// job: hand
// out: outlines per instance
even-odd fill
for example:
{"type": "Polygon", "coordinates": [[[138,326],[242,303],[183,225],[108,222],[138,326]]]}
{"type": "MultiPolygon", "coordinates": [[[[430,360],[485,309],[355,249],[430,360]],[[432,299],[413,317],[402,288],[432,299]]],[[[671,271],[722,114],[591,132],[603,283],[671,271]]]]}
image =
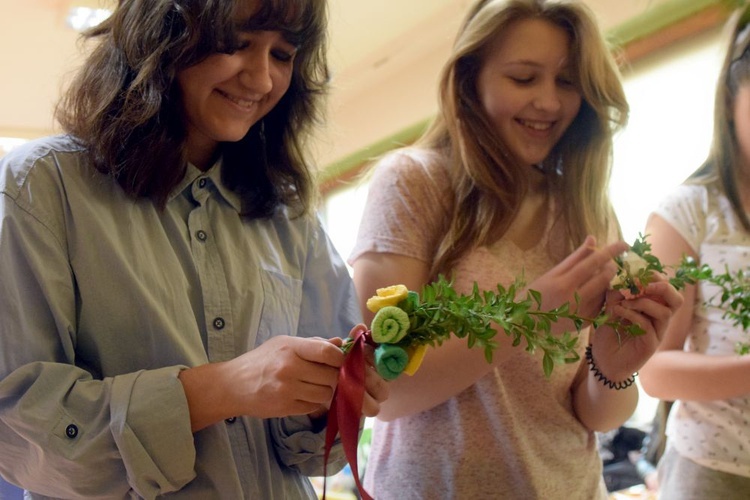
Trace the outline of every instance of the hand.
{"type": "MultiPolygon", "coordinates": [[[[378,374],[375,368],[374,353],[374,348],[367,343],[364,347],[365,359],[366,363],[365,368],[365,390],[362,409],[363,416],[372,417],[376,416],[379,412],[381,403],[386,400],[389,394],[389,390],[387,382],[378,374]]],[[[318,419],[325,415],[330,406],[330,400],[327,404],[323,405],[315,411],[309,414],[310,418],[314,419],[318,419]]],[[[327,340],[339,348],[343,345],[343,339],[335,337],[327,340]]],[[[363,325],[358,325],[353,328],[350,333],[350,337],[354,336],[356,332],[362,328],[367,328],[363,325]]]]}
{"type": "Polygon", "coordinates": [[[337,383],[339,368],[343,364],[344,354],[336,343],[323,338],[302,338],[277,335],[255,349],[227,363],[229,377],[227,390],[227,396],[237,408],[236,414],[248,415],[260,418],[281,417],[319,412],[321,407],[328,408],[337,383]]]}
{"type": "Polygon", "coordinates": [[[374,348],[370,345],[365,345],[365,352],[366,365],[365,370],[365,392],[362,410],[363,415],[367,417],[374,417],[380,412],[380,404],[388,398],[389,394],[389,385],[377,372],[375,367],[374,352],[374,348]]]}
{"type": "Polygon", "coordinates": [[[590,235],[585,242],[559,264],[530,284],[529,288],[540,292],[543,300],[542,309],[549,310],[568,302],[574,305],[576,294],[579,300],[577,312],[581,316],[593,318],[600,312],[611,280],[617,272],[617,266],[613,259],[630,247],[624,242],[620,241],[599,249],[594,238],[590,235]]]}
{"type": "Polygon", "coordinates": [[[663,275],[654,275],[652,282],[647,285],[639,296],[626,299],[620,291],[610,291],[607,295],[606,312],[614,319],[618,319],[624,323],[638,325],[646,333],[638,336],[626,336],[600,328],[592,337],[592,353],[599,368],[607,378],[613,381],[624,380],[640,369],[656,350],[663,337],[670,319],[683,303],[683,297],[667,280],[663,275]]]}

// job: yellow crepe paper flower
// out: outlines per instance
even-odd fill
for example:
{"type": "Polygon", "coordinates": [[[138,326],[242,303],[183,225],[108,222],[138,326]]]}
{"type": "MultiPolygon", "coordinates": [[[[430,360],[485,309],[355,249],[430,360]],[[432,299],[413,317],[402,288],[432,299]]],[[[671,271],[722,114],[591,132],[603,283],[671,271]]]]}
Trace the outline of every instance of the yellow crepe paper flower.
{"type": "Polygon", "coordinates": [[[375,290],[377,294],[366,301],[366,307],[372,312],[376,313],[385,306],[395,306],[407,297],[409,291],[406,286],[399,284],[375,290]]]}
{"type": "Polygon", "coordinates": [[[406,350],[409,357],[409,361],[405,368],[404,367],[403,373],[411,376],[415,374],[418,369],[421,365],[426,353],[427,349],[427,345],[422,344],[420,345],[412,346],[406,350]]]}

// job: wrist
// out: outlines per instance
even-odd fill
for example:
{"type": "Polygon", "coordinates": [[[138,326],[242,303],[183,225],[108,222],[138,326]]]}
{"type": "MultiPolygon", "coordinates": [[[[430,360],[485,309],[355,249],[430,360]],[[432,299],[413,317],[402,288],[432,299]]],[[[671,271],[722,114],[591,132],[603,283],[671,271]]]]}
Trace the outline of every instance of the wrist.
{"type": "Polygon", "coordinates": [[[585,354],[585,358],[593,377],[599,382],[610,389],[619,390],[626,389],[635,383],[635,377],[637,376],[637,372],[628,376],[611,379],[606,376],[601,370],[593,356],[592,347],[590,344],[586,347],[585,354]]]}
{"type": "Polygon", "coordinates": [[[192,430],[195,432],[215,423],[237,415],[228,407],[227,402],[233,399],[226,396],[223,389],[228,386],[222,381],[228,368],[227,363],[209,363],[181,371],[178,377],[183,387],[187,400],[190,416],[192,430]]]}

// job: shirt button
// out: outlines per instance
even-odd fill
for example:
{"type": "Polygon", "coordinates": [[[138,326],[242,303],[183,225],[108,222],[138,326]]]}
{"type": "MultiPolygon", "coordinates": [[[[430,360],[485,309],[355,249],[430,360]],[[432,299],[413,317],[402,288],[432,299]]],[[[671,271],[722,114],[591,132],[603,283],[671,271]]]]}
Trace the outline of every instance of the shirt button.
{"type": "Polygon", "coordinates": [[[202,178],[201,177],[198,184],[200,188],[204,188],[205,187],[207,182],[206,179],[202,178]]]}
{"type": "Polygon", "coordinates": [[[213,320],[213,325],[215,329],[220,330],[224,328],[225,326],[225,322],[223,318],[219,317],[218,317],[213,320]]]}
{"type": "Polygon", "coordinates": [[[225,422],[229,424],[233,424],[236,421],[237,417],[230,417],[225,420],[225,422]]]}
{"type": "Polygon", "coordinates": [[[67,437],[71,439],[72,439],[76,438],[79,432],[78,428],[75,424],[71,424],[66,427],[66,428],[65,432],[67,437]]]}
{"type": "Polygon", "coordinates": [[[207,233],[206,232],[202,230],[198,230],[196,233],[196,237],[201,241],[206,241],[207,237],[207,233]]]}

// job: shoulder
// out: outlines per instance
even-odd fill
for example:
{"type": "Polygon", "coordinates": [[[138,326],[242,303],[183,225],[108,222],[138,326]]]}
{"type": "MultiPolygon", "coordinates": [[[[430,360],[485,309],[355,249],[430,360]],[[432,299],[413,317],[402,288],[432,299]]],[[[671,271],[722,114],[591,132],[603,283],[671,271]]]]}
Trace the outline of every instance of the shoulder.
{"type": "Polygon", "coordinates": [[[701,214],[705,215],[708,209],[712,198],[715,199],[718,193],[715,186],[711,184],[693,183],[684,183],[671,190],[659,203],[656,211],[658,214],[681,218],[688,217],[692,218],[701,214]]]}
{"type": "Polygon", "coordinates": [[[118,209],[117,202],[124,197],[114,179],[97,172],[91,164],[85,146],[71,136],[60,135],[35,140],[16,148],[0,160],[0,191],[3,199],[0,207],[3,217],[29,217],[45,226],[55,234],[63,234],[67,219],[77,213],[75,208],[96,211],[110,207],[114,210],[118,209]]]}
{"type": "Polygon", "coordinates": [[[413,147],[399,149],[389,153],[379,160],[374,167],[374,176],[391,178],[395,181],[423,181],[435,184],[449,184],[448,171],[444,157],[435,151],[413,147]]]}
{"type": "Polygon", "coordinates": [[[678,232],[692,248],[697,249],[707,236],[708,222],[716,212],[719,201],[723,196],[717,186],[713,183],[700,183],[691,181],[677,186],[664,197],[653,212],[662,218],[678,232]]]}
{"type": "Polygon", "coordinates": [[[0,160],[0,191],[15,200],[23,196],[24,192],[38,184],[58,184],[63,172],[73,166],[85,162],[85,148],[69,136],[52,136],[28,142],[14,149],[0,160]],[[36,184],[30,187],[30,183],[36,184]]]}
{"type": "Polygon", "coordinates": [[[409,147],[400,149],[390,153],[382,158],[374,165],[370,186],[370,192],[376,192],[385,197],[405,197],[414,201],[428,199],[444,205],[450,201],[452,190],[452,179],[445,158],[437,152],[420,148],[409,147]]]}

